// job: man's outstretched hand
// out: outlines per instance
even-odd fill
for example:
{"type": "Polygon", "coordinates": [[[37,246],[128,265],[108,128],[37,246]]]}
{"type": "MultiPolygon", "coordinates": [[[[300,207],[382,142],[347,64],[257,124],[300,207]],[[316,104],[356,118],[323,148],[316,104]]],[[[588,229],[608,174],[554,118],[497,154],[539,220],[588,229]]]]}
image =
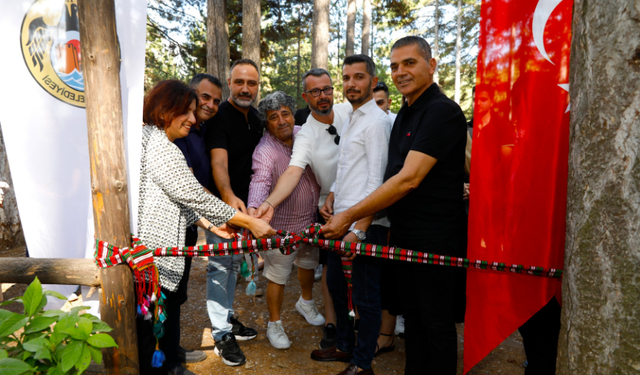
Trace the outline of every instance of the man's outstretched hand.
{"type": "Polygon", "coordinates": [[[274,213],[274,209],[272,206],[265,202],[264,202],[253,212],[252,216],[256,218],[262,219],[268,223],[272,220],[274,213]]]}
{"type": "Polygon", "coordinates": [[[325,238],[332,239],[340,239],[345,236],[352,222],[348,216],[346,211],[339,214],[333,215],[328,221],[322,228],[322,234],[325,238]]]}

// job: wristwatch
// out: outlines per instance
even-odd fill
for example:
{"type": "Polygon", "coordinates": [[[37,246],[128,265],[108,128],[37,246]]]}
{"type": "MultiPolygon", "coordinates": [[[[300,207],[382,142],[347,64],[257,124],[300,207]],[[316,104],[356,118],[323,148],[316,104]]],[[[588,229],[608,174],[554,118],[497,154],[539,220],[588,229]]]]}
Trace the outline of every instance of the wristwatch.
{"type": "Polygon", "coordinates": [[[353,229],[349,231],[355,234],[357,239],[362,242],[362,241],[366,240],[366,234],[364,231],[356,229],[353,229]]]}

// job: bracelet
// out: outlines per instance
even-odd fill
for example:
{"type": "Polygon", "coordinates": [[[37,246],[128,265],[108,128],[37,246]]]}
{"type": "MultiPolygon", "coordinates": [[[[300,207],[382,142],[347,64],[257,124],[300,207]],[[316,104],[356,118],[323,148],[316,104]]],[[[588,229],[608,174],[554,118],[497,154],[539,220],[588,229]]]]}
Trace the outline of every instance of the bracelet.
{"type": "Polygon", "coordinates": [[[266,200],[263,201],[268,204],[270,206],[275,209],[275,208],[271,203],[266,200]]]}
{"type": "Polygon", "coordinates": [[[212,230],[210,229],[214,227],[214,224],[212,223],[211,222],[207,228],[207,232],[208,231],[212,230]]]}

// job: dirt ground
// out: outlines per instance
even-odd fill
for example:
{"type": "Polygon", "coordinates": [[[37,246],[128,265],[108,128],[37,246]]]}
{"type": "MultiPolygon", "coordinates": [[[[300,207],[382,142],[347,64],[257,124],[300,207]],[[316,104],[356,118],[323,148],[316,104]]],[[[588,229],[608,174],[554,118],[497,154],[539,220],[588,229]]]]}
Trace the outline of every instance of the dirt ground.
{"type": "MultiPolygon", "coordinates": [[[[214,353],[214,348],[205,301],[206,258],[194,258],[189,283],[189,299],[182,309],[182,332],[181,343],[184,348],[204,350],[209,356],[204,362],[186,365],[188,369],[198,374],[257,374],[264,375],[337,374],[347,366],[343,363],[320,363],[310,359],[310,352],[317,348],[322,335],[322,328],[310,326],[295,309],[294,305],[300,294],[300,289],[295,269],[285,289],[282,319],[286,332],[292,342],[291,348],[287,350],[279,350],[272,347],[266,337],[266,328],[268,321],[266,297],[249,297],[245,295],[246,281],[242,280],[238,283],[234,308],[238,317],[244,324],[257,330],[259,334],[257,339],[239,343],[247,358],[246,365],[235,367],[227,367],[214,353]]],[[[470,371],[470,375],[484,374],[523,375],[525,357],[520,335],[516,332],[511,336],[470,371]]],[[[378,374],[403,374],[405,354],[404,340],[396,337],[396,350],[382,355],[373,361],[374,372],[378,374]]],[[[23,285],[2,284],[5,300],[22,294],[27,287],[23,285]]],[[[463,334],[464,324],[457,325],[459,340],[458,373],[462,375],[463,334]]],[[[320,311],[324,310],[319,282],[314,284],[314,295],[320,311]]],[[[24,256],[24,250],[17,249],[10,252],[2,252],[1,256],[24,256]]],[[[266,292],[266,279],[260,275],[256,281],[258,286],[266,292]]],[[[18,304],[11,304],[9,309],[21,312],[22,306],[18,304]]]]}

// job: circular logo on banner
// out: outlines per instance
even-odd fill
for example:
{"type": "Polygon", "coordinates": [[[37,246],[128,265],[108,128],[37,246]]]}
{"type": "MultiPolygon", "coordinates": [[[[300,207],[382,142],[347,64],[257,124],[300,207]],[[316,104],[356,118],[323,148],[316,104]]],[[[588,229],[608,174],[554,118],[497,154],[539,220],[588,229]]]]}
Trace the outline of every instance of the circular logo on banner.
{"type": "Polygon", "coordinates": [[[84,84],[80,46],[79,22],[77,0],[36,0],[27,12],[22,23],[20,38],[22,52],[26,64],[33,77],[43,89],[61,101],[77,107],[85,108],[84,84]]]}

